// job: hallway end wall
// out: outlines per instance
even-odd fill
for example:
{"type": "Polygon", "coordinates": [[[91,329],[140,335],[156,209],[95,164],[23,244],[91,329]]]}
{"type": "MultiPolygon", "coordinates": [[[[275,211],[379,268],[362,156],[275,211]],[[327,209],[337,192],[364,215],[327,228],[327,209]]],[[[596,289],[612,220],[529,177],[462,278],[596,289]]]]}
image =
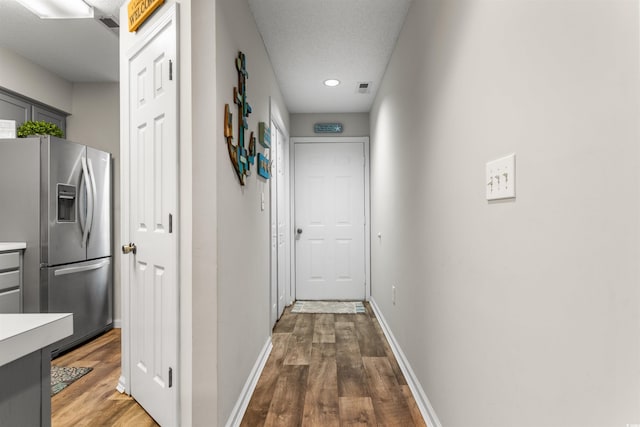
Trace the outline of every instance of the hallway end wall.
{"type": "Polygon", "coordinates": [[[372,293],[444,427],[622,426],[640,423],[639,244],[640,191],[639,110],[639,14],[637,1],[599,0],[589,2],[414,0],[371,113],[372,229],[372,293]],[[516,152],[516,200],[486,202],[485,163],[516,152]],[[392,304],[392,286],[396,286],[396,302],[392,304]]]}
{"type": "MultiPolygon", "coordinates": [[[[217,425],[225,425],[259,356],[270,336],[270,229],[269,206],[270,195],[269,182],[258,175],[257,164],[251,165],[251,175],[246,178],[246,186],[241,186],[231,163],[223,132],[225,104],[229,104],[233,119],[233,136],[238,141],[238,110],[233,98],[234,88],[239,84],[235,63],[239,50],[245,54],[248,74],[247,85],[247,96],[253,111],[248,118],[248,128],[244,134],[247,142],[252,131],[257,136],[259,122],[269,123],[269,96],[278,107],[285,127],[289,128],[289,115],[280,92],[269,58],[246,0],[218,0],[216,4],[216,58],[217,114],[209,119],[217,121],[218,132],[210,137],[217,150],[216,168],[217,172],[218,295],[218,368],[219,408],[217,425]],[[261,211],[261,202],[264,197],[265,209],[261,211]]],[[[263,148],[257,143],[257,152],[264,152],[263,148]]]]}
{"type": "Polygon", "coordinates": [[[337,136],[344,137],[348,137],[369,136],[370,126],[369,113],[352,113],[330,114],[326,113],[316,114],[311,114],[306,113],[302,114],[291,114],[291,124],[290,133],[291,137],[337,136]],[[318,134],[314,132],[314,125],[317,123],[342,123],[344,129],[342,133],[338,134],[318,134]]]}

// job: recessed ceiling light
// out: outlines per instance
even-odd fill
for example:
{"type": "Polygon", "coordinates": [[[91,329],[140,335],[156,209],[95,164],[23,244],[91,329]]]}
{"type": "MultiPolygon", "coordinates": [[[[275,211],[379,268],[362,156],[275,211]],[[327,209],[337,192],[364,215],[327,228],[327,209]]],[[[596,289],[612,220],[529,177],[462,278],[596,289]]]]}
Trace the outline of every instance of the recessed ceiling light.
{"type": "Polygon", "coordinates": [[[94,18],[94,13],[93,8],[81,0],[18,0],[18,2],[42,19],[59,19],[82,18],[94,18]]]}
{"type": "Polygon", "coordinates": [[[339,85],[340,83],[340,81],[336,79],[328,79],[324,81],[324,84],[329,87],[334,87],[339,85]]]}

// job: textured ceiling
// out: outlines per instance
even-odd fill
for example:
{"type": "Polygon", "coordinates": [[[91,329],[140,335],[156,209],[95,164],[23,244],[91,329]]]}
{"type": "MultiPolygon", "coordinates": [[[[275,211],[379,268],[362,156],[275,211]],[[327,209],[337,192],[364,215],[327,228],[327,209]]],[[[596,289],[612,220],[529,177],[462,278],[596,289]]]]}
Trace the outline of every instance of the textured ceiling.
{"type": "MultiPolygon", "coordinates": [[[[404,21],[411,0],[248,0],[264,41],[289,110],[293,113],[352,112],[368,112],[404,21]],[[330,88],[323,85],[323,80],[334,77],[342,82],[338,87],[330,88]],[[371,82],[368,93],[358,93],[359,82],[371,82]]],[[[118,82],[118,36],[97,20],[41,20],[14,0],[0,0],[0,45],[23,56],[71,82],[118,82]]],[[[117,20],[119,7],[127,0],[85,0],[95,8],[96,17],[112,17],[117,20]]]]}
{"type": "Polygon", "coordinates": [[[403,24],[411,0],[248,0],[268,52],[286,103],[291,113],[311,113],[368,112],[370,108],[403,24]],[[372,82],[369,93],[364,94],[358,93],[358,82],[372,82]],[[323,85],[323,80],[334,78],[342,81],[338,87],[330,88],[323,85]]]}
{"type": "MultiPolygon", "coordinates": [[[[14,0],[0,0],[0,45],[26,58],[71,82],[115,82],[119,79],[118,54],[118,38],[116,33],[109,29],[96,19],[42,20],[14,0]]],[[[85,0],[94,7],[95,17],[110,17],[117,21],[119,7],[127,0],[85,0]]]]}

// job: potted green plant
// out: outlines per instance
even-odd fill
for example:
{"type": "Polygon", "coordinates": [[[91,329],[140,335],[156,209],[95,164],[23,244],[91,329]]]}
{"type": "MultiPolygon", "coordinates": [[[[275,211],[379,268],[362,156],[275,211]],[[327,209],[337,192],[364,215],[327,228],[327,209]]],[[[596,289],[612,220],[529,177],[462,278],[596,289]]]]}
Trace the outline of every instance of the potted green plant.
{"type": "Polygon", "coordinates": [[[49,135],[61,138],[65,137],[62,131],[56,124],[44,121],[27,121],[20,125],[17,129],[17,136],[22,139],[31,135],[49,135]]]}

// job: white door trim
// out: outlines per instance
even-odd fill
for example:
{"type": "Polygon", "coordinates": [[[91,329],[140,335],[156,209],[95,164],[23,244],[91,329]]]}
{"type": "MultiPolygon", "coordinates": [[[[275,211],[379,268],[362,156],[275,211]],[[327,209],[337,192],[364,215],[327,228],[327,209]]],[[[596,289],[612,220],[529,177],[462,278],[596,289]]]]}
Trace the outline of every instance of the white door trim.
{"type": "MultiPolygon", "coordinates": [[[[130,183],[129,174],[131,163],[129,152],[130,138],[130,113],[129,94],[130,90],[129,77],[129,60],[157,35],[167,24],[173,20],[176,27],[176,35],[179,39],[180,30],[179,25],[178,4],[173,4],[164,11],[160,19],[139,33],[140,39],[128,49],[124,58],[127,62],[121,68],[120,91],[120,118],[121,122],[120,133],[121,175],[120,188],[121,224],[120,243],[128,243],[131,235],[130,224],[130,183]]],[[[131,394],[131,353],[130,349],[131,325],[130,283],[131,263],[123,259],[120,266],[121,273],[122,331],[121,375],[116,389],[122,393],[131,394]]],[[[179,400],[181,381],[177,380],[176,385],[178,391],[174,394],[175,398],[173,403],[176,420],[181,420],[179,400]]],[[[177,284],[176,289],[179,298],[180,288],[180,260],[178,243],[176,243],[175,259],[177,284]]],[[[180,314],[178,310],[176,330],[176,343],[180,343],[180,314]]],[[[174,226],[176,235],[176,242],[179,242],[179,216],[176,211],[177,222],[174,226]]],[[[176,62],[178,62],[180,42],[178,38],[176,42],[176,62]]],[[[177,161],[176,168],[176,176],[178,180],[180,176],[180,165],[177,161]]],[[[176,347],[177,367],[180,366],[180,353],[176,347]]],[[[176,117],[176,130],[179,131],[179,108],[176,117]]],[[[175,64],[174,72],[176,76],[178,64],[175,64]]],[[[175,190],[179,192],[179,181],[175,190]]],[[[175,138],[179,138],[178,131],[175,138]]]]}
{"type": "MultiPolygon", "coordinates": [[[[290,139],[290,158],[295,160],[295,150],[296,144],[303,143],[362,143],[364,148],[365,162],[364,169],[365,177],[364,175],[365,216],[365,277],[366,281],[365,292],[365,298],[368,302],[371,297],[371,268],[370,264],[371,256],[370,204],[370,148],[369,137],[346,137],[325,136],[321,137],[294,137],[290,139]]],[[[292,187],[290,192],[291,196],[291,205],[292,209],[291,220],[292,229],[290,233],[292,238],[291,247],[293,247],[295,235],[293,231],[293,226],[296,222],[294,209],[295,203],[295,162],[291,160],[290,172],[292,187]]],[[[295,259],[295,251],[291,250],[292,280],[292,299],[296,298],[295,292],[296,288],[295,259]]]]}
{"type": "Polygon", "coordinates": [[[285,178],[285,183],[289,190],[285,202],[286,205],[290,207],[288,218],[289,235],[288,250],[290,256],[288,262],[290,273],[289,287],[285,291],[285,296],[286,306],[290,305],[293,301],[292,293],[293,279],[291,275],[294,271],[293,267],[291,265],[291,254],[293,250],[293,237],[292,233],[293,229],[292,221],[293,215],[292,202],[291,204],[292,196],[292,178],[291,170],[292,164],[290,136],[288,130],[282,117],[282,114],[276,103],[275,104],[270,96],[270,116],[271,122],[275,122],[282,133],[285,144],[285,155],[289,155],[286,161],[285,178]]]}
{"type": "MultiPolygon", "coordinates": [[[[269,126],[275,125],[282,134],[286,159],[284,159],[285,165],[285,185],[289,191],[285,196],[285,206],[291,206],[291,175],[290,168],[292,163],[289,155],[291,150],[290,147],[288,130],[285,125],[280,111],[276,103],[275,104],[270,96],[269,101],[270,112],[269,113],[270,119],[269,126]]],[[[292,225],[292,211],[290,208],[287,219],[287,224],[289,237],[286,249],[289,255],[286,261],[287,267],[289,271],[289,280],[286,288],[284,297],[286,306],[290,305],[292,301],[293,268],[291,267],[293,242],[292,235],[293,226],[292,225]]],[[[271,283],[270,302],[269,308],[271,313],[271,308],[273,304],[277,302],[278,297],[276,288],[276,295],[272,295],[273,287],[271,283]]],[[[270,155],[272,160],[277,153],[275,151],[277,147],[272,142],[272,146],[270,150],[270,155]]],[[[270,203],[272,199],[271,192],[274,187],[272,179],[269,181],[270,195],[270,203]]],[[[273,270],[276,260],[270,259],[270,268],[273,270]]],[[[275,325],[277,318],[270,318],[271,326],[275,325]]],[[[274,207],[270,205],[270,216],[273,214],[274,207]]],[[[272,218],[270,217],[270,234],[271,232],[271,224],[272,218]]],[[[270,278],[273,278],[273,271],[271,271],[270,278]]],[[[270,245],[273,245],[274,241],[270,241],[270,245]]],[[[277,238],[276,240],[276,252],[277,250],[277,238]]]]}

